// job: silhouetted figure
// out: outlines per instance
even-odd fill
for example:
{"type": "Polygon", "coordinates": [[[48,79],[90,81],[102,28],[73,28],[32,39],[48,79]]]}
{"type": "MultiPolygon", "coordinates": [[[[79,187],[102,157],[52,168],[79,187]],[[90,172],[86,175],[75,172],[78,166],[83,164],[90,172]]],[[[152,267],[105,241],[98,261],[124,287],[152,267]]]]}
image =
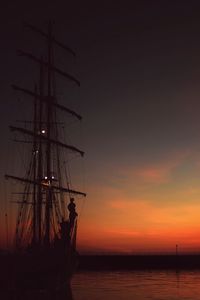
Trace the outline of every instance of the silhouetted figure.
{"type": "Polygon", "coordinates": [[[68,204],[69,216],[70,225],[73,226],[74,224],[75,219],[78,215],[76,211],[76,206],[74,202],[74,198],[70,198],[70,203],[68,204]]]}
{"type": "Polygon", "coordinates": [[[61,240],[64,244],[69,240],[70,230],[70,226],[69,222],[65,221],[62,221],[60,224],[60,230],[61,240]]]}

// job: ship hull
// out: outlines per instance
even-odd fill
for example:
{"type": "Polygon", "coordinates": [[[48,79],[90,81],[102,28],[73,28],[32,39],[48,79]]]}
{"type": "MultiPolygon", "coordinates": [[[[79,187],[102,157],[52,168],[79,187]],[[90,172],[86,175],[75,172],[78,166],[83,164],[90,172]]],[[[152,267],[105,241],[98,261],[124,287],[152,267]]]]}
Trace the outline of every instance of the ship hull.
{"type": "Polygon", "coordinates": [[[37,252],[17,254],[7,254],[0,257],[2,271],[0,277],[0,288],[6,290],[13,291],[18,290],[45,290],[53,288],[54,290],[62,288],[65,285],[70,283],[73,273],[74,273],[78,263],[78,260],[76,251],[60,252],[54,250],[43,252],[37,252]]]}

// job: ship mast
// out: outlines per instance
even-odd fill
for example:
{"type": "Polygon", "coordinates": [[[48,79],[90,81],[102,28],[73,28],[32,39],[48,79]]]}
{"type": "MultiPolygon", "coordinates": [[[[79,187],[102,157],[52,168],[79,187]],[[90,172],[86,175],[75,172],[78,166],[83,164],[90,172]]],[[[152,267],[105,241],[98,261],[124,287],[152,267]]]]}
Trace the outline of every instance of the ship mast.
{"type": "MultiPolygon", "coordinates": [[[[37,217],[36,219],[37,214],[37,210],[36,212],[37,206],[37,201],[36,194],[37,188],[36,184],[34,184],[33,187],[33,239],[32,243],[35,244],[36,242],[37,222],[37,217]]],[[[34,136],[33,143],[33,166],[34,172],[33,177],[35,182],[36,182],[37,178],[37,161],[36,157],[37,153],[37,145],[36,136],[34,136]]],[[[37,132],[37,99],[35,96],[34,103],[34,122],[33,120],[34,126],[34,134],[38,133],[37,132]]],[[[35,93],[37,93],[37,86],[35,86],[35,93]]]]}
{"type": "MultiPolygon", "coordinates": [[[[37,200],[36,204],[37,206],[35,218],[36,220],[36,233],[35,240],[33,236],[33,245],[38,245],[40,246],[42,242],[42,187],[40,184],[37,188],[37,200]]],[[[37,130],[40,134],[42,131],[42,120],[43,108],[43,104],[42,100],[44,96],[43,93],[44,93],[43,89],[43,62],[41,62],[40,67],[40,71],[39,88],[40,86],[39,92],[39,96],[38,98],[36,94],[36,100],[37,98],[39,103],[38,120],[38,126],[37,130]]],[[[38,161],[37,178],[36,182],[42,182],[42,164],[43,160],[42,145],[42,139],[38,137],[38,153],[37,151],[38,157],[38,161]]],[[[36,136],[37,132],[34,132],[35,136],[36,136]]]]}
{"type": "Polygon", "coordinates": [[[52,240],[52,233],[54,229],[54,238],[59,232],[59,222],[63,221],[65,216],[61,209],[63,204],[58,205],[58,201],[62,202],[62,195],[58,200],[57,193],[67,193],[71,195],[77,195],[86,196],[85,193],[73,189],[69,186],[65,187],[61,179],[60,160],[58,149],[62,148],[66,151],[75,152],[82,156],[85,153],[72,145],[66,144],[58,139],[56,117],[55,110],[59,110],[64,111],[80,121],[82,118],[79,114],[70,109],[58,104],[52,88],[55,73],[63,76],[77,85],[80,86],[79,82],[76,78],[54,66],[53,57],[53,44],[57,45],[71,54],[75,55],[72,50],[55,39],[52,32],[52,25],[50,21],[47,34],[35,27],[29,24],[25,24],[26,27],[47,39],[48,53],[47,61],[44,61],[42,57],[38,58],[31,54],[20,50],[19,53],[20,55],[28,58],[39,65],[40,72],[39,93],[36,86],[33,91],[13,85],[14,89],[27,95],[31,99],[33,99],[34,112],[33,125],[33,130],[14,126],[10,126],[11,131],[16,131],[32,139],[33,149],[32,161],[30,165],[29,177],[23,177],[11,175],[5,175],[5,177],[25,184],[24,196],[20,204],[16,229],[16,244],[18,248],[22,247],[27,244],[26,236],[29,229],[24,228],[25,225],[31,227],[31,236],[28,242],[29,245],[40,247],[49,247],[52,240]],[[57,154],[57,179],[54,175],[52,162],[55,151],[57,154]],[[28,194],[32,194],[32,202],[25,198],[28,194]],[[57,218],[57,231],[55,234],[55,218],[57,218]],[[45,90],[45,73],[47,78],[46,91],[45,90]],[[33,219],[29,220],[31,214],[33,219]]]}
{"type": "Polygon", "coordinates": [[[47,135],[46,156],[46,165],[47,179],[50,187],[47,190],[46,202],[45,221],[46,225],[45,232],[45,244],[49,246],[50,236],[50,223],[51,219],[52,199],[52,190],[51,185],[52,181],[51,162],[51,145],[50,138],[51,140],[52,111],[52,107],[51,103],[53,100],[51,93],[52,93],[51,88],[51,82],[52,78],[51,74],[52,56],[52,31],[51,24],[49,21],[48,36],[48,98],[46,107],[47,111],[46,113],[47,115],[47,135]]]}

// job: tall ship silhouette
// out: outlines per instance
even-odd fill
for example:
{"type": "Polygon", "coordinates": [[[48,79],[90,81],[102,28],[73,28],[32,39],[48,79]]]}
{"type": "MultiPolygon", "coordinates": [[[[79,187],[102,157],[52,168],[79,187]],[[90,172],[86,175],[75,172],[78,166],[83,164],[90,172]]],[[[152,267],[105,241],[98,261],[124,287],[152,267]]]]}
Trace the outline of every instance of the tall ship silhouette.
{"type": "Polygon", "coordinates": [[[27,121],[24,126],[10,126],[10,130],[20,136],[17,141],[30,148],[30,160],[26,168],[26,174],[22,176],[17,174],[6,174],[5,178],[15,182],[21,187],[17,201],[18,207],[13,252],[4,254],[1,258],[1,264],[6,271],[1,282],[5,281],[13,288],[45,288],[51,286],[59,286],[70,281],[76,267],[78,254],[76,248],[77,223],[76,198],[85,197],[85,193],[72,187],[67,160],[71,153],[82,157],[85,153],[75,146],[62,140],[63,135],[60,130],[59,112],[63,113],[79,122],[82,118],[77,112],[58,103],[55,86],[55,78],[57,74],[78,87],[80,83],[75,77],[60,69],[54,63],[54,47],[61,47],[68,55],[75,56],[74,51],[56,39],[53,34],[52,23],[49,21],[47,33],[29,24],[23,24],[27,29],[39,35],[46,40],[47,55],[38,57],[31,53],[19,49],[18,54],[35,63],[38,69],[39,79],[32,90],[16,85],[12,85],[14,90],[25,95],[33,109],[32,119],[27,121]]]}

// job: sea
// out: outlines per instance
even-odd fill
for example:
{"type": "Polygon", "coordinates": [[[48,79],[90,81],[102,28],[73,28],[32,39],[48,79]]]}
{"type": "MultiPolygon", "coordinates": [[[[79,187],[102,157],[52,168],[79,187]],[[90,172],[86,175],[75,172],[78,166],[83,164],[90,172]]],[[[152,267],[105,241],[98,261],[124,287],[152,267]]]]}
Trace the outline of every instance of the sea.
{"type": "Polygon", "coordinates": [[[0,300],[80,300],[151,300],[200,300],[200,271],[172,271],[160,270],[158,271],[96,271],[80,271],[72,278],[71,286],[67,286],[61,291],[48,291],[33,292],[21,291],[16,294],[9,295],[1,294],[0,300]]]}
{"type": "Polygon", "coordinates": [[[79,272],[74,276],[71,287],[72,289],[73,300],[145,300],[149,299],[154,300],[200,300],[200,271],[172,271],[161,270],[157,271],[135,271],[93,272],[79,272]]]}

